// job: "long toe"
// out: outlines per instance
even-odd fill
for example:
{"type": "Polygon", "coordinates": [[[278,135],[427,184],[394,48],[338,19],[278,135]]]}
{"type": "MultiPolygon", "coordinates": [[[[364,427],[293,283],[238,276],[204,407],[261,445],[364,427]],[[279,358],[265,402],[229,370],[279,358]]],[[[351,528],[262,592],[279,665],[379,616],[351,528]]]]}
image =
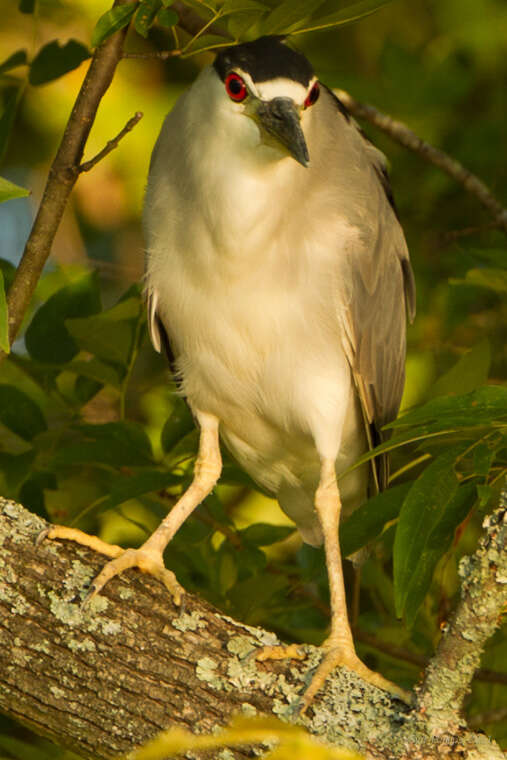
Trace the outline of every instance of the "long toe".
{"type": "Polygon", "coordinates": [[[303,695],[301,713],[305,712],[311,704],[315,696],[324,685],[327,678],[336,667],[344,666],[355,672],[361,679],[374,686],[389,693],[393,696],[411,705],[412,698],[411,694],[376,672],[369,669],[358,657],[353,647],[342,646],[329,648],[325,645],[326,652],[315,673],[310,684],[303,695]]]}
{"type": "Polygon", "coordinates": [[[107,582],[127,569],[136,567],[143,572],[153,576],[163,583],[171,595],[174,602],[178,607],[181,603],[181,598],[184,590],[178,582],[174,573],[165,567],[161,552],[149,551],[141,549],[127,549],[119,556],[107,563],[92,583],[87,599],[91,598],[102,590],[107,582]]]}

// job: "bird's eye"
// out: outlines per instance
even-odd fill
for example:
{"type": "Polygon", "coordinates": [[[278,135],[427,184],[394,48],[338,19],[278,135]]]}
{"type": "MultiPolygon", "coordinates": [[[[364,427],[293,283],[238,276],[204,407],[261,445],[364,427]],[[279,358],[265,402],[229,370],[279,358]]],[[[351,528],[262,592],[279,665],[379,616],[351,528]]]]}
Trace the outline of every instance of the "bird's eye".
{"type": "Polygon", "coordinates": [[[247,96],[248,92],[244,81],[241,76],[233,72],[228,74],[225,80],[225,88],[227,93],[232,100],[236,102],[242,102],[247,96]]]}
{"type": "Polygon", "coordinates": [[[317,100],[319,96],[320,91],[318,82],[315,83],[308,94],[304,102],[304,107],[307,108],[313,105],[317,100]]]}

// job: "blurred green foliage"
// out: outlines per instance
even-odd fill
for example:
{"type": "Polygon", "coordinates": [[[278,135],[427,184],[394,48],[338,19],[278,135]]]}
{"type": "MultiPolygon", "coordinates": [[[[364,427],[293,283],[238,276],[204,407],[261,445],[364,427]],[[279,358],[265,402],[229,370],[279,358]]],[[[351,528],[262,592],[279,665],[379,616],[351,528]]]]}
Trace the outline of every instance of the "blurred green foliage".
{"type": "MultiPolygon", "coordinates": [[[[93,46],[132,20],[125,49],[145,55],[161,50],[178,51],[168,63],[152,58],[123,60],[100,109],[88,143],[87,156],[94,156],[136,110],[143,109],[145,117],[106,159],[78,181],[19,340],[0,370],[0,490],[52,521],[68,523],[126,545],[141,544],[189,483],[198,439],[189,412],[170,384],[165,363],[149,348],[141,292],[143,246],[139,220],[150,152],[164,115],[224,39],[206,32],[191,38],[174,25],[178,19],[168,0],[147,0],[111,11],[107,0],[23,0],[4,9],[0,41],[0,174],[0,201],[12,199],[0,206],[1,273],[8,288],[29,230],[33,209],[23,187],[30,188],[35,206],[93,46]]],[[[410,331],[404,411],[385,447],[392,451],[392,488],[364,505],[342,526],[341,539],[345,554],[372,543],[362,571],[357,634],[361,656],[391,679],[409,687],[420,677],[410,655],[430,656],[457,595],[459,557],[474,550],[483,514],[494,507],[507,468],[507,303],[506,239],[475,200],[452,180],[367,125],[361,126],[390,159],[395,195],[411,251],[418,287],[418,316],[410,331]],[[395,658],[387,645],[396,642],[400,652],[395,658]]],[[[339,87],[399,119],[479,175],[506,205],[507,145],[505,138],[507,55],[507,9],[503,0],[313,2],[187,1],[208,23],[219,22],[235,39],[291,31],[326,85],[339,87]],[[384,5],[381,11],[359,23],[325,30],[326,26],[365,15],[384,5]]],[[[166,552],[166,562],[184,585],[239,619],[272,628],[288,640],[321,642],[328,623],[328,594],[323,551],[302,545],[288,521],[226,454],[221,485],[183,526],[166,552]]],[[[470,715],[485,714],[483,729],[507,745],[507,725],[487,719],[507,698],[507,643],[500,630],[488,647],[482,665],[499,673],[498,683],[476,682],[468,707],[470,715]]],[[[68,757],[5,727],[1,747],[8,758],[68,757]]],[[[0,348],[6,345],[6,307],[0,287],[0,348]]]]}

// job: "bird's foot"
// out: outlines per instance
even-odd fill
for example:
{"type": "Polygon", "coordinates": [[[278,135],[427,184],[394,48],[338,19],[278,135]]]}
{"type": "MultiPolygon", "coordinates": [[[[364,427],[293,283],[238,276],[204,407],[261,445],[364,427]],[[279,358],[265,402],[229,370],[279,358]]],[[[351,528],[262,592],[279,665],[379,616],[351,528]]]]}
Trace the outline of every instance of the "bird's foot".
{"type": "Polygon", "coordinates": [[[163,583],[171,595],[175,604],[179,607],[184,589],[178,582],[173,572],[167,569],[164,564],[161,552],[146,548],[124,550],[119,546],[106,543],[97,537],[69,527],[54,525],[43,531],[37,538],[37,544],[46,538],[53,539],[61,538],[74,541],[90,548],[111,558],[91,584],[86,598],[86,602],[100,592],[108,581],[129,568],[136,567],[142,571],[155,577],[163,583]]]}
{"type": "Polygon", "coordinates": [[[311,704],[315,696],[323,686],[327,678],[336,667],[344,666],[356,673],[361,679],[403,701],[410,705],[412,701],[412,695],[403,689],[376,672],[371,670],[359,659],[351,642],[336,641],[332,636],[323,643],[324,655],[308,687],[302,697],[301,713],[305,712],[311,704]]]}
{"type": "Polygon", "coordinates": [[[274,660],[293,659],[302,660],[306,658],[306,653],[302,650],[298,644],[293,644],[289,645],[264,646],[255,651],[255,660],[260,661],[274,660]]]}

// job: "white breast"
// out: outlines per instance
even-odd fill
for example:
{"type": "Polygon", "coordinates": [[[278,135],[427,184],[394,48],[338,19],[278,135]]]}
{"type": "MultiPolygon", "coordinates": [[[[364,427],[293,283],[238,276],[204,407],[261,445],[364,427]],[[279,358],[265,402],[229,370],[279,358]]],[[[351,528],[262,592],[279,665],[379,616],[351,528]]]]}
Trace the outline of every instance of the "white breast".
{"type": "MultiPolygon", "coordinates": [[[[315,482],[320,455],[336,457],[341,448],[341,470],[364,450],[364,439],[356,433],[361,428],[348,363],[342,349],[335,306],[336,285],[332,276],[339,251],[358,243],[358,231],[338,215],[336,199],[312,193],[308,198],[308,172],[290,157],[267,161],[263,145],[258,148],[262,171],[229,159],[229,135],[215,132],[211,126],[205,153],[214,164],[203,165],[192,144],[184,158],[171,152],[168,134],[157,149],[149,184],[145,217],[148,241],[147,289],[157,291],[159,313],[168,333],[182,380],[182,389],[192,406],[219,416],[223,437],[245,468],[261,484],[277,493],[282,483],[315,482]],[[322,218],[322,207],[332,209],[325,228],[313,221],[322,218]]],[[[185,123],[172,123],[167,129],[185,129],[185,123]]],[[[255,132],[246,136],[255,143],[255,132]]],[[[176,110],[175,121],[182,118],[176,110]]]]}

